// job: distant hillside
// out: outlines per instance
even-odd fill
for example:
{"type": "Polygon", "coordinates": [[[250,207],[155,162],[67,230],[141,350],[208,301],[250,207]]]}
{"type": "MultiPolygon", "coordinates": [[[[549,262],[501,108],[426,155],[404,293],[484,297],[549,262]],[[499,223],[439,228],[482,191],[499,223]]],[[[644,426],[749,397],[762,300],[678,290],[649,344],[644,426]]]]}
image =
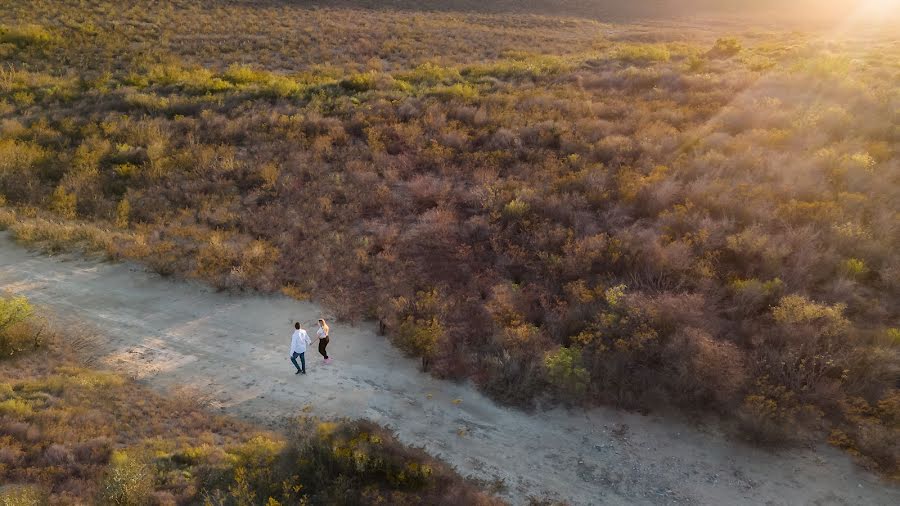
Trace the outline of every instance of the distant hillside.
{"type": "Polygon", "coordinates": [[[533,13],[597,18],[612,20],[643,18],[670,18],[674,16],[737,15],[777,15],[796,19],[801,18],[825,21],[841,19],[865,0],[838,0],[825,2],[810,0],[763,0],[759,1],[739,0],[636,0],[632,1],[610,0],[489,0],[485,1],[473,0],[298,0],[270,0],[261,2],[240,2],[245,3],[259,3],[307,5],[425,10],[500,12],[533,13]]]}

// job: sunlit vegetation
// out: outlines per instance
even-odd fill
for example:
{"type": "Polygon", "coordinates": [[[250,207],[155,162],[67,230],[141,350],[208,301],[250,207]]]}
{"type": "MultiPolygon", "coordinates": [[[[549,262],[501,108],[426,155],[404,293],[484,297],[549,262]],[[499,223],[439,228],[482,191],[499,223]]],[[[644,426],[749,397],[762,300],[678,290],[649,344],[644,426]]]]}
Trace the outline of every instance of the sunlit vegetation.
{"type": "Polygon", "coordinates": [[[0,16],[6,34],[23,26],[50,37],[40,44],[7,43],[0,76],[0,223],[22,241],[48,250],[75,249],[140,260],[162,273],[202,278],[223,289],[254,289],[314,297],[347,319],[376,318],[395,342],[440,377],[470,378],[498,400],[529,405],[537,395],[579,404],[605,403],[640,410],[663,406],[722,416],[749,440],[777,445],[828,439],[871,467],[896,477],[900,460],[900,342],[900,152],[900,44],[882,32],[850,36],[761,30],[737,32],[602,25],[594,21],[534,16],[309,9],[276,2],[207,4],[186,0],[169,9],[133,2],[41,2],[34,8],[3,1],[0,16]]]}
{"type": "MultiPolygon", "coordinates": [[[[193,504],[219,505],[376,504],[502,504],[483,494],[444,465],[420,451],[403,447],[383,428],[367,422],[321,422],[305,416],[291,423],[288,434],[276,434],[198,409],[188,395],[163,398],[114,373],[91,369],[78,361],[79,350],[70,344],[86,341],[51,335],[48,347],[11,357],[5,351],[0,359],[0,484],[0,505],[28,506],[48,504],[156,505],[193,504]]],[[[34,310],[22,298],[1,298],[0,305],[0,342],[6,351],[7,320],[26,325],[34,310]]]]}
{"type": "Polygon", "coordinates": [[[0,297],[0,359],[10,358],[25,352],[31,351],[40,347],[43,343],[43,332],[34,320],[34,310],[25,297],[0,297]]]}

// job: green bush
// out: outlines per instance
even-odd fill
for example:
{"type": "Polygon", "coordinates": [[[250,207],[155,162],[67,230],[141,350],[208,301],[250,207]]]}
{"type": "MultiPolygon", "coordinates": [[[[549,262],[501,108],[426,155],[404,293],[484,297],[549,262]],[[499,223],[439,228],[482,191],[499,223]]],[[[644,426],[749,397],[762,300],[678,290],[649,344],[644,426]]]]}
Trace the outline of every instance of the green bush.
{"type": "Polygon", "coordinates": [[[227,69],[223,76],[224,79],[234,84],[266,83],[271,78],[272,74],[268,72],[254,69],[248,66],[234,64],[227,69]]]}
{"type": "Polygon", "coordinates": [[[397,78],[413,84],[420,84],[433,86],[441,84],[448,85],[463,79],[458,69],[444,67],[431,63],[425,63],[418,66],[413,70],[397,74],[397,78]]]}
{"type": "Polygon", "coordinates": [[[812,324],[825,336],[835,336],[845,331],[849,326],[849,322],[843,315],[845,304],[827,305],[816,303],[800,295],[789,295],[782,298],[777,306],[772,309],[773,316],[776,321],[785,325],[812,324]]]}
{"type": "Polygon", "coordinates": [[[115,452],[112,457],[107,469],[99,491],[98,503],[105,506],[142,506],[148,504],[153,490],[153,476],[151,468],[142,460],[129,455],[123,452],[115,452]]]}
{"type": "Polygon", "coordinates": [[[397,326],[397,331],[394,337],[395,343],[402,349],[412,355],[422,357],[422,368],[427,370],[431,360],[435,356],[439,343],[444,337],[446,330],[442,322],[445,305],[440,293],[435,289],[418,291],[414,300],[410,300],[404,297],[393,298],[392,304],[395,311],[392,324],[397,326]]]}
{"type": "Polygon", "coordinates": [[[39,335],[25,324],[33,315],[33,308],[25,297],[0,297],[0,358],[8,358],[24,351],[30,347],[34,347],[40,344],[39,335]]]}
{"type": "Polygon", "coordinates": [[[462,70],[462,75],[469,78],[475,78],[492,77],[502,79],[536,78],[560,73],[572,67],[571,63],[562,57],[548,55],[526,56],[516,59],[503,60],[496,62],[469,66],[462,70]]]}
{"type": "Polygon", "coordinates": [[[900,328],[888,328],[885,332],[886,337],[890,343],[896,346],[900,346],[900,328]]]}
{"type": "Polygon", "coordinates": [[[0,414],[11,417],[21,419],[30,417],[33,413],[33,409],[30,403],[21,399],[6,399],[0,403],[0,414]]]}
{"type": "Polygon", "coordinates": [[[717,39],[714,45],[709,52],[709,56],[717,58],[727,58],[736,55],[742,50],[742,46],[739,40],[734,37],[726,37],[717,39]]]}
{"type": "Polygon", "coordinates": [[[5,298],[0,298],[0,333],[6,332],[12,326],[22,322],[33,315],[33,308],[25,297],[7,297],[5,298]]]}
{"type": "Polygon", "coordinates": [[[352,75],[340,81],[340,86],[352,92],[363,92],[375,89],[381,76],[379,72],[373,71],[352,75]]]}
{"type": "Polygon", "coordinates": [[[479,95],[478,89],[474,85],[463,83],[457,83],[449,86],[437,86],[428,90],[428,95],[447,100],[473,101],[477,99],[479,95]]]}
{"type": "Polygon", "coordinates": [[[200,67],[184,67],[174,64],[156,65],[149,68],[146,74],[146,83],[163,86],[172,86],[180,88],[188,92],[196,94],[216,93],[233,89],[233,84],[215,75],[211,70],[200,67]]]}
{"type": "Polygon", "coordinates": [[[266,82],[261,85],[260,92],[264,95],[276,97],[289,97],[298,94],[303,88],[299,83],[286,76],[272,75],[266,82]]]}
{"type": "Polygon", "coordinates": [[[626,288],[625,284],[620,284],[609,288],[604,291],[604,298],[607,303],[611,307],[615,308],[619,306],[625,296],[626,288]]]}
{"type": "Polygon", "coordinates": [[[527,202],[518,198],[514,198],[504,206],[503,211],[504,216],[510,219],[521,219],[526,215],[530,207],[527,202]]]}
{"type": "Polygon", "coordinates": [[[255,88],[260,94],[275,97],[288,97],[296,94],[301,91],[302,87],[298,82],[288,77],[261,70],[257,70],[246,66],[231,65],[222,76],[224,80],[237,86],[244,88],[255,88]]]}
{"type": "Polygon", "coordinates": [[[568,348],[560,348],[545,355],[545,364],[548,381],[558,389],[564,396],[576,399],[582,398],[588,390],[590,375],[583,365],[581,349],[574,346],[568,348]]]}
{"type": "Polygon", "coordinates": [[[130,204],[126,197],[124,198],[117,204],[115,218],[115,223],[118,228],[128,228],[130,220],[131,209],[130,204]]]}
{"type": "Polygon", "coordinates": [[[47,150],[36,144],[28,142],[19,141],[11,139],[0,139],[0,181],[7,177],[14,178],[27,178],[34,175],[35,171],[42,162],[46,160],[48,154],[47,150]]]}
{"type": "Polygon", "coordinates": [[[444,329],[437,317],[433,317],[425,319],[416,319],[412,317],[408,317],[401,324],[397,334],[397,341],[398,345],[409,353],[421,357],[422,361],[423,369],[427,369],[429,362],[434,356],[437,346],[444,333],[444,329]]]}
{"type": "Polygon", "coordinates": [[[20,47],[31,46],[45,46],[56,41],[56,37],[44,28],[38,25],[31,24],[27,25],[10,27],[4,26],[0,26],[0,43],[8,43],[16,45],[20,47]]]}
{"type": "Polygon", "coordinates": [[[857,279],[863,279],[868,272],[868,269],[864,261],[856,258],[847,258],[841,265],[841,271],[850,278],[857,279]]]}
{"type": "Polygon", "coordinates": [[[63,186],[58,186],[53,193],[49,205],[50,210],[54,212],[64,219],[72,220],[76,217],[77,201],[77,195],[72,192],[67,192],[63,186]]]}
{"type": "Polygon", "coordinates": [[[626,44],[618,47],[614,53],[615,58],[626,62],[637,63],[665,62],[670,60],[671,54],[669,50],[665,45],[655,44],[626,44]]]}

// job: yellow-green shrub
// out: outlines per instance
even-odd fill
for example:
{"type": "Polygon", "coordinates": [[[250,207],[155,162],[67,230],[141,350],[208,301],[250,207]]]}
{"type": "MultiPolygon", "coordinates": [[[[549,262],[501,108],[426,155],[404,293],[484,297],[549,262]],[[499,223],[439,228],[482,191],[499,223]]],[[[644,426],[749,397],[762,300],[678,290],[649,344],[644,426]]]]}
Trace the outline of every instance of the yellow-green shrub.
{"type": "Polygon", "coordinates": [[[38,344],[33,330],[24,325],[33,314],[34,310],[25,297],[0,297],[0,358],[8,358],[38,344]]]}
{"type": "Polygon", "coordinates": [[[424,63],[409,71],[400,73],[396,75],[397,78],[414,84],[422,84],[434,86],[440,84],[451,84],[462,79],[459,70],[452,68],[444,67],[431,63],[424,63]]]}
{"type": "Polygon", "coordinates": [[[447,100],[451,100],[472,101],[477,99],[479,95],[478,89],[473,85],[465,83],[458,83],[448,86],[438,86],[431,88],[427,91],[428,95],[441,98],[447,100]]]}
{"type": "Polygon", "coordinates": [[[444,328],[436,317],[424,319],[416,319],[412,317],[408,317],[401,324],[397,334],[397,344],[408,352],[417,356],[421,356],[423,360],[423,366],[427,367],[428,360],[433,357],[436,350],[437,345],[444,333],[444,328]]]}
{"type": "Polygon", "coordinates": [[[77,195],[72,192],[67,192],[63,186],[58,186],[52,195],[49,205],[50,210],[58,214],[61,218],[70,220],[75,219],[76,215],[77,195]]]}
{"type": "Polygon", "coordinates": [[[17,26],[0,26],[0,43],[10,43],[21,47],[33,45],[36,46],[45,46],[57,40],[55,36],[42,26],[31,24],[17,26]]]}
{"type": "Polygon", "coordinates": [[[560,348],[545,355],[544,363],[548,381],[556,387],[561,394],[577,399],[582,397],[586,392],[589,385],[589,374],[583,365],[581,349],[573,346],[568,348],[560,348]]]}
{"type": "Polygon", "coordinates": [[[742,46],[739,40],[734,37],[725,37],[717,39],[709,53],[712,57],[724,58],[733,56],[737,54],[742,50],[742,46]]]}
{"type": "Polygon", "coordinates": [[[641,63],[664,62],[669,61],[671,54],[669,50],[665,45],[657,44],[628,44],[620,45],[614,52],[614,58],[628,62],[641,63]]]}
{"type": "Polygon", "coordinates": [[[152,470],[142,459],[123,452],[115,452],[108,466],[98,494],[97,500],[99,504],[113,506],[142,506],[148,503],[153,487],[153,477],[152,470]]]}
{"type": "Polygon", "coordinates": [[[363,92],[375,89],[379,81],[382,77],[380,73],[375,71],[370,71],[368,72],[355,74],[343,79],[340,83],[341,86],[346,89],[353,92],[363,92]]]}
{"type": "Polygon", "coordinates": [[[795,324],[816,324],[818,329],[826,336],[834,336],[846,330],[850,323],[843,315],[845,304],[825,305],[814,302],[801,295],[789,295],[782,298],[772,310],[772,315],[777,322],[790,325],[795,324]]]}
{"type": "Polygon", "coordinates": [[[504,79],[536,78],[559,73],[571,68],[571,64],[565,58],[551,55],[524,55],[520,58],[503,60],[492,63],[474,65],[465,67],[460,74],[468,78],[475,78],[492,77],[504,79]]]}
{"type": "Polygon", "coordinates": [[[161,64],[150,67],[145,75],[148,83],[164,86],[175,86],[183,89],[188,92],[201,94],[222,92],[234,88],[231,83],[218,77],[210,70],[200,67],[194,67],[188,68],[173,64],[161,64]]]}
{"type": "Polygon", "coordinates": [[[856,258],[847,258],[841,265],[841,269],[844,274],[851,278],[859,279],[864,277],[868,271],[864,261],[856,258]]]}

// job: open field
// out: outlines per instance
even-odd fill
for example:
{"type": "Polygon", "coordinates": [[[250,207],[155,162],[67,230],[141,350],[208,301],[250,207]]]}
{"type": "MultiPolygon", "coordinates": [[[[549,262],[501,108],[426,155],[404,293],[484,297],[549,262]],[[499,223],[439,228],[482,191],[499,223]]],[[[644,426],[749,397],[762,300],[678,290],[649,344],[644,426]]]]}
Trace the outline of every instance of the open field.
{"type": "Polygon", "coordinates": [[[320,417],[364,418],[393,428],[401,442],[420,447],[454,466],[460,473],[495,487],[516,505],[531,496],[561,499],[576,504],[829,504],[884,505],[900,501],[900,490],[859,469],[837,450],[824,446],[770,453],[724,437],[715,426],[700,430],[675,417],[634,415],[611,409],[554,410],[531,413],[500,407],[470,387],[438,380],[421,373],[414,363],[374,334],[373,325],[334,325],[330,351],[336,362],[328,366],[308,353],[308,376],[296,376],[286,357],[292,319],[311,322],[321,314],[322,308],[283,297],[233,295],[211,292],[205,285],[168,281],[129,264],[110,265],[73,259],[37,257],[4,238],[0,239],[0,284],[53,312],[56,321],[97,328],[94,361],[122,371],[159,390],[179,393],[179,397],[201,400],[211,408],[281,429],[285,420],[308,411],[320,417]]]}
{"type": "MultiPolygon", "coordinates": [[[[829,443],[886,478],[900,478],[900,33],[896,18],[842,16],[839,23],[778,17],[727,18],[667,15],[672,2],[634,3],[654,16],[613,9],[613,2],[430,2],[318,2],[181,0],[174,2],[40,0],[28,3],[0,0],[0,223],[16,240],[48,253],[75,251],[140,262],[161,275],[200,280],[226,292],[255,291],[314,301],[343,322],[377,322],[377,331],[436,378],[465,381],[494,402],[528,409],[537,406],[610,407],[722,425],[729,436],[776,450],[829,443]]],[[[355,346],[400,359],[388,342],[365,332],[355,346]]]]}

